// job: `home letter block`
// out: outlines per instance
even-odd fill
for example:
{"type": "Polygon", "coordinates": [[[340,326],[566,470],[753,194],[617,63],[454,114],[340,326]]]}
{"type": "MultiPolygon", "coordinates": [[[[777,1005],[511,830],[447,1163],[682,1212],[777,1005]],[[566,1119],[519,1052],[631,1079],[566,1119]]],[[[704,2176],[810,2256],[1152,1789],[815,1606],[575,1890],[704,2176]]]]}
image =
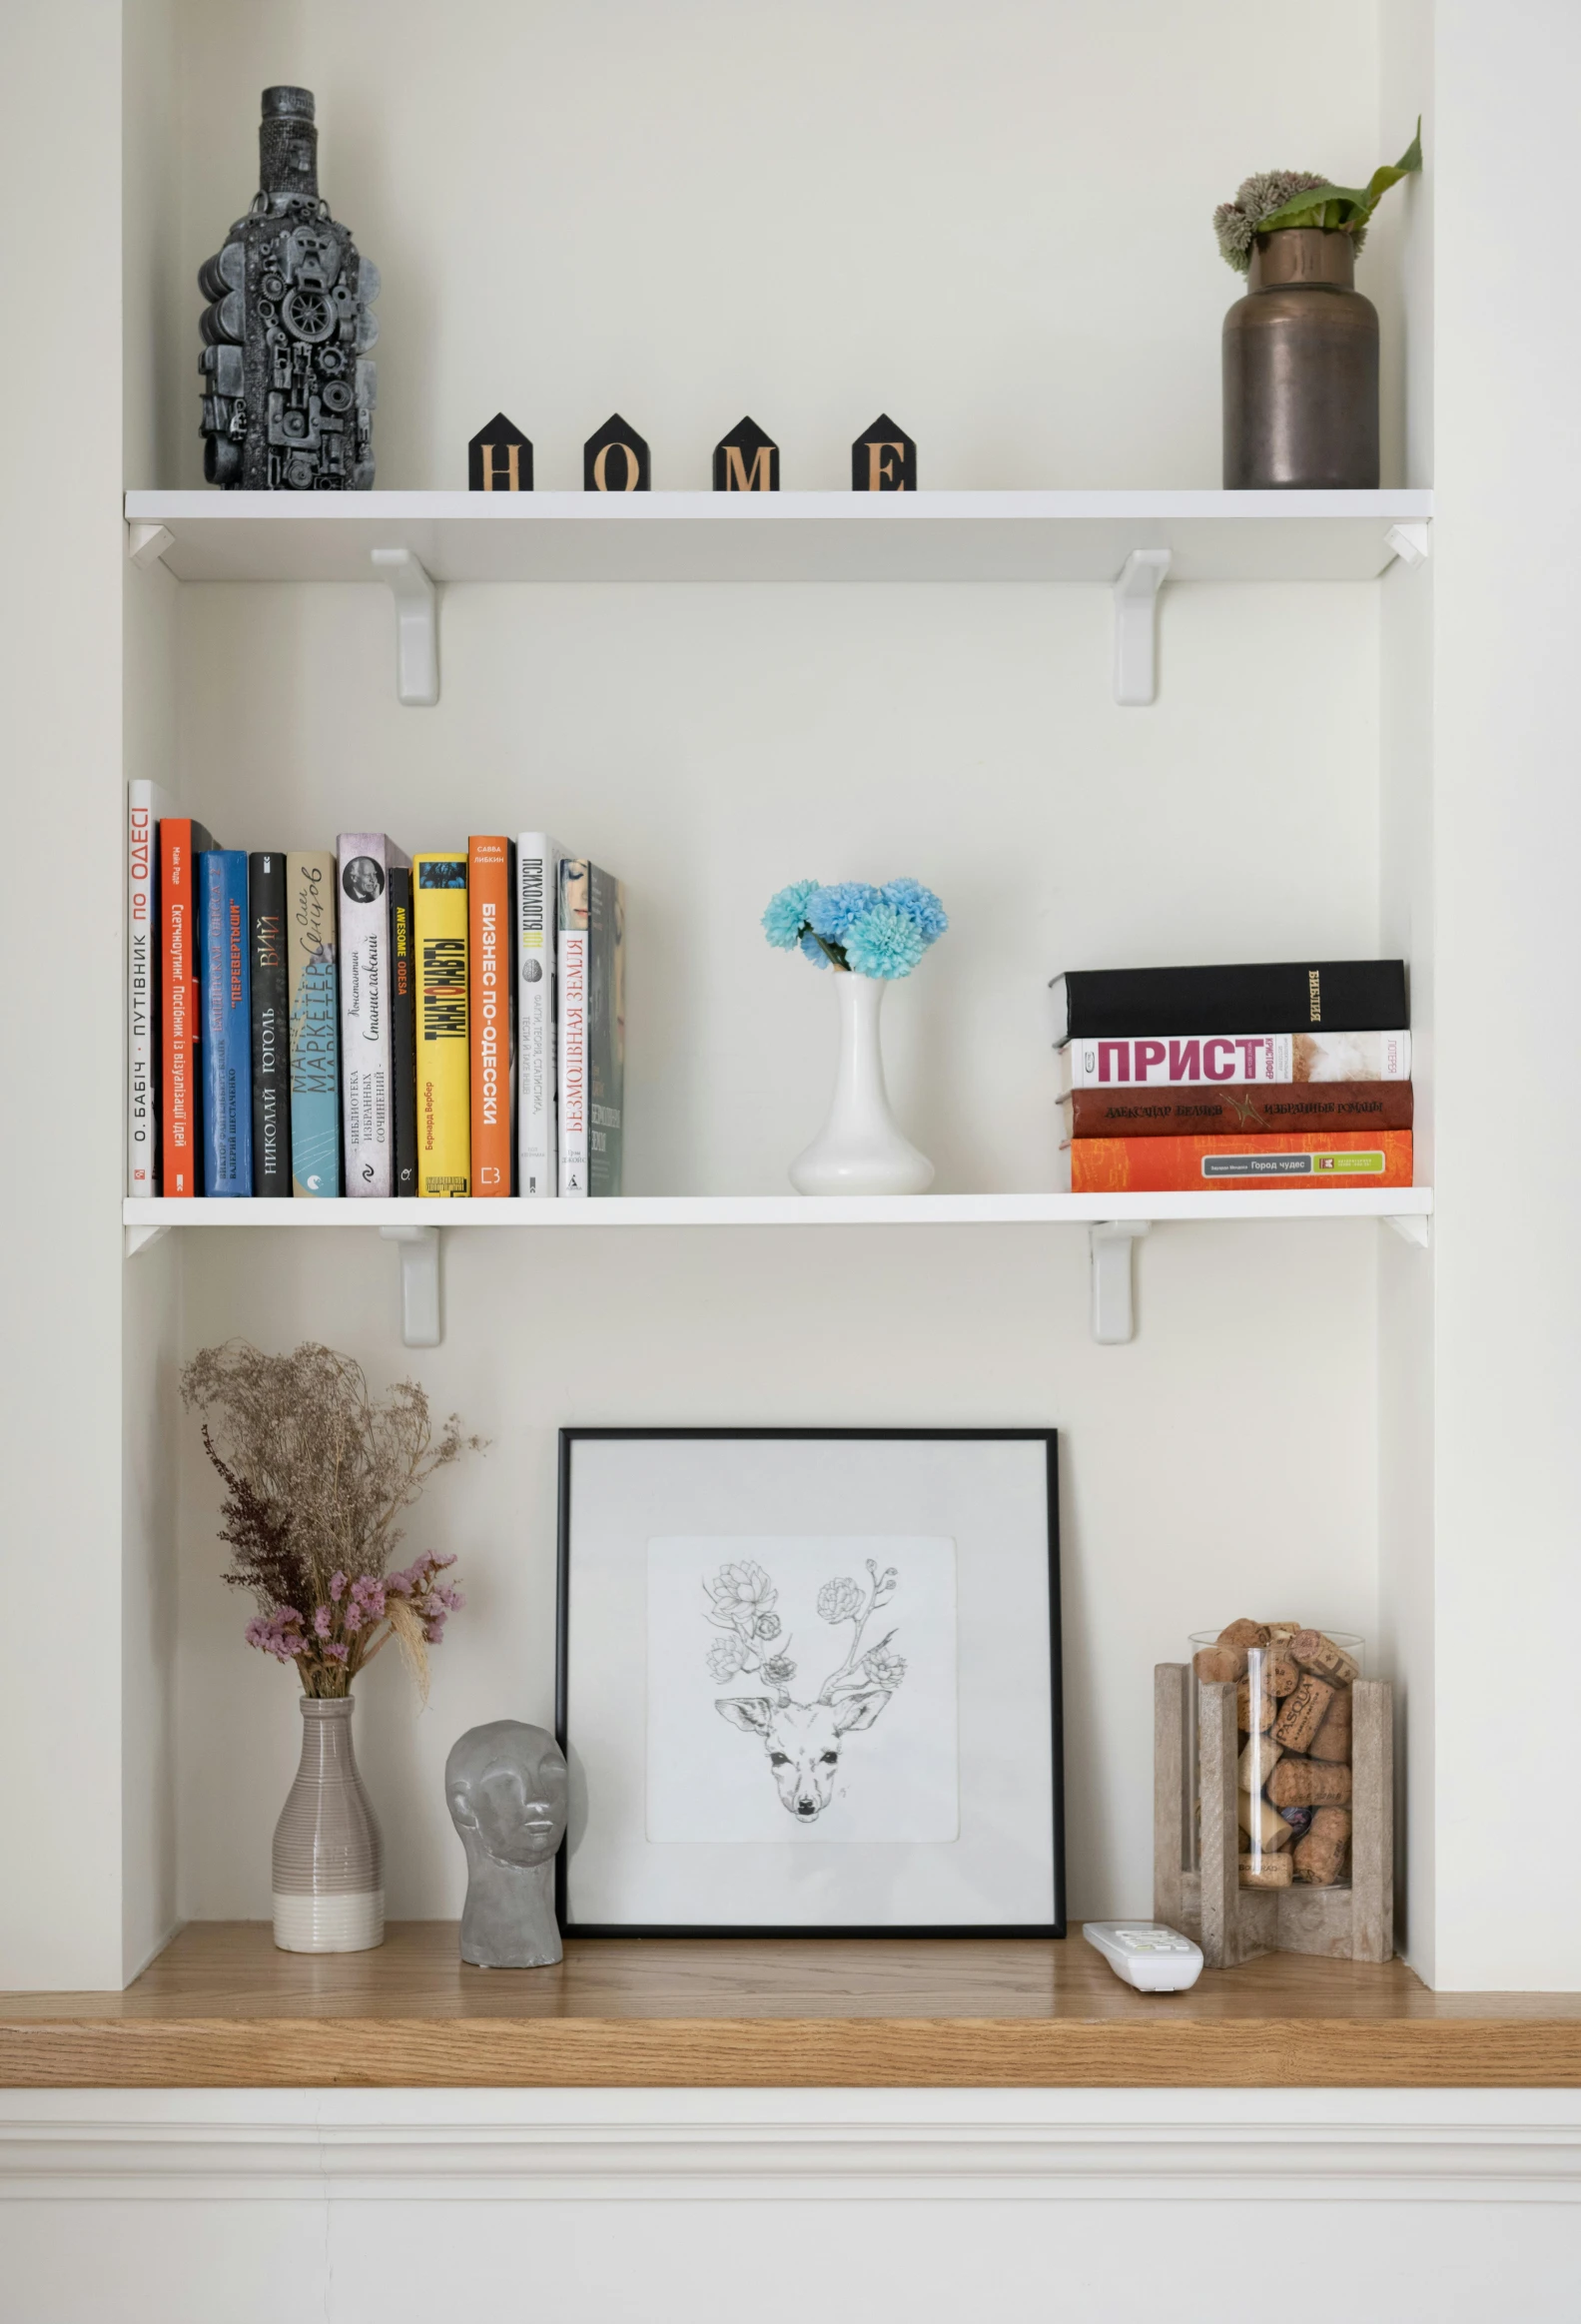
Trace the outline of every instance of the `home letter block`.
{"type": "Polygon", "coordinates": [[[917,489],[917,450],[914,441],[886,414],[882,413],[852,446],[852,489],[859,491],[900,491],[917,489]]]}
{"type": "Polygon", "coordinates": [[[533,487],[533,448],[530,440],[500,411],[470,441],[468,448],[468,489],[474,491],[530,491],[533,487]]]}
{"type": "Polygon", "coordinates": [[[746,415],[715,448],[713,458],[713,490],[718,491],[776,491],[780,488],[779,447],[746,415]]]}
{"type": "Polygon", "coordinates": [[[616,412],[584,444],[584,491],[615,491],[650,490],[649,446],[616,412]]]}

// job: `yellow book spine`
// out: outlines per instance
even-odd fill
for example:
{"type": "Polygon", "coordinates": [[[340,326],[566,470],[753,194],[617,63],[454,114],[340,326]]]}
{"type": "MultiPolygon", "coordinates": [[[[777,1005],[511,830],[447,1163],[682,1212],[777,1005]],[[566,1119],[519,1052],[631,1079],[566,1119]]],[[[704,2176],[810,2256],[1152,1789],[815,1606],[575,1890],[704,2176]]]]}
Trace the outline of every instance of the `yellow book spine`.
{"type": "Polygon", "coordinates": [[[451,853],[418,854],[413,860],[413,939],[416,958],[416,1064],[418,1195],[430,1197],[468,1196],[470,1192],[470,1121],[467,939],[468,935],[467,858],[464,849],[451,853]]]}

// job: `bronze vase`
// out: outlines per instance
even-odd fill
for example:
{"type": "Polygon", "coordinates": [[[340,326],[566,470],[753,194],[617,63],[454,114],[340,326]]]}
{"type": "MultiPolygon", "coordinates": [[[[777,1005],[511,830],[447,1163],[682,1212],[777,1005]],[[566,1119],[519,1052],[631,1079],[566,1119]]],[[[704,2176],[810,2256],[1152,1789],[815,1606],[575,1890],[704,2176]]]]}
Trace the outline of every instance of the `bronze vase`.
{"type": "Polygon", "coordinates": [[[1378,321],[1372,304],[1353,288],[1354,250],[1349,236],[1335,231],[1291,227],[1256,237],[1250,258],[1246,295],[1228,310],[1222,327],[1223,482],[1225,489],[1377,488],[1379,480],[1378,321]]]}

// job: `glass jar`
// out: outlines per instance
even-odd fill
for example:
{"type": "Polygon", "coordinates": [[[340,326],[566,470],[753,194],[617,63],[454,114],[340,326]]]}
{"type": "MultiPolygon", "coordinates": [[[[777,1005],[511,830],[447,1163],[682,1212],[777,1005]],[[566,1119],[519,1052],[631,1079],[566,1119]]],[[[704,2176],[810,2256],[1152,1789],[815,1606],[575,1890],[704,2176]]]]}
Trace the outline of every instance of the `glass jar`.
{"type": "Polygon", "coordinates": [[[1197,1804],[1192,1833],[1192,1864],[1199,1868],[1201,1802],[1198,1751],[1199,1688],[1206,1683],[1233,1684],[1236,1704],[1236,1806],[1239,1829],[1239,1880],[1241,1888],[1349,1887],[1352,1808],[1351,1685],[1364,1671],[1364,1641],[1350,1632],[1313,1629],[1292,1621],[1259,1622],[1241,1618],[1217,1633],[1192,1633],[1186,1744],[1189,1756],[1187,1796],[1197,1804]]]}

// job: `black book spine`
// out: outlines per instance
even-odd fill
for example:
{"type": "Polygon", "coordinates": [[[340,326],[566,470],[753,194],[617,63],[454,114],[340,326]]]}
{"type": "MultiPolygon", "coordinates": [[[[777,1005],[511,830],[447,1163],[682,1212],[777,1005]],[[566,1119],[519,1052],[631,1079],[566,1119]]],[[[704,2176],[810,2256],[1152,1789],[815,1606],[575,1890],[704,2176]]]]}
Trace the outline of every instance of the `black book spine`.
{"type": "Polygon", "coordinates": [[[1290,963],[1162,969],[1067,972],[1068,1039],[1186,1037],[1202,1034],[1402,1031],[1408,1027],[1404,963],[1395,959],[1339,962],[1290,963]]]}
{"type": "Polygon", "coordinates": [[[414,1196],[418,1193],[415,1050],[415,997],[412,937],[412,876],[409,869],[392,868],[389,873],[391,990],[392,1086],[394,1110],[394,1190],[396,1196],[414,1196]]]}
{"type": "Polygon", "coordinates": [[[290,1198],[293,1193],[290,1124],[290,1041],[288,1012],[286,930],[286,864],[282,852],[253,853],[248,860],[250,941],[253,1144],[253,1194],[290,1198]]]}

